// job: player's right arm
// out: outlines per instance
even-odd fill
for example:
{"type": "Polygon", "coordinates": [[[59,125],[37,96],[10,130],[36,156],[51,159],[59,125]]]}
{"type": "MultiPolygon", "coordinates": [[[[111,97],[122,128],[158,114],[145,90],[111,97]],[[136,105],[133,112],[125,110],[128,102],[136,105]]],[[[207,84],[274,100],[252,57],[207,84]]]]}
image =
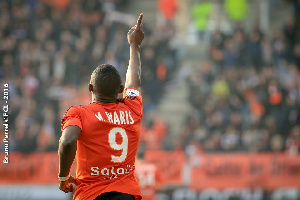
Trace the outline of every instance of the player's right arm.
{"type": "Polygon", "coordinates": [[[127,70],[126,77],[125,88],[132,87],[139,89],[139,88],[141,84],[141,69],[140,50],[140,46],[144,38],[143,27],[142,21],[143,15],[143,13],[141,13],[138,18],[137,23],[135,26],[130,29],[127,35],[128,42],[130,45],[130,56],[129,65],[127,70]]]}
{"type": "Polygon", "coordinates": [[[59,172],[58,176],[60,177],[60,189],[66,193],[74,191],[73,185],[70,183],[78,183],[76,179],[69,175],[72,164],[76,154],[77,145],[77,141],[81,133],[82,127],[81,117],[79,111],[77,107],[73,106],[66,113],[62,120],[62,134],[59,143],[58,153],[59,157],[59,172]]]}

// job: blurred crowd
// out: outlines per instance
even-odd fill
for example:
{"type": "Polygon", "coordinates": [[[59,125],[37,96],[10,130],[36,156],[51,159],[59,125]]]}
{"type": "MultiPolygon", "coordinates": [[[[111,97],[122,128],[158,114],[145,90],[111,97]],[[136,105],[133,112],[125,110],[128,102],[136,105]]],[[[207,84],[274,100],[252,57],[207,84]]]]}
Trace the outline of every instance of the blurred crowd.
{"type": "Polygon", "coordinates": [[[241,24],[237,23],[232,33],[227,33],[217,30],[212,34],[207,59],[198,66],[196,71],[188,78],[189,92],[189,100],[195,110],[186,120],[185,126],[180,135],[183,142],[183,147],[189,155],[198,151],[213,152],[276,152],[285,151],[293,155],[299,153],[300,147],[300,52],[299,29],[294,19],[290,17],[287,21],[282,30],[273,33],[270,37],[266,35],[255,25],[251,31],[246,31],[241,24]]]}
{"type": "MultiPolygon", "coordinates": [[[[158,1],[158,7],[164,20],[158,26],[144,25],[145,39],[142,46],[141,55],[143,68],[142,79],[144,114],[140,152],[150,149],[156,150],[160,149],[169,150],[180,149],[189,154],[197,152],[250,152],[285,151],[293,155],[300,151],[300,55],[299,26],[294,18],[288,19],[281,30],[274,32],[271,36],[264,33],[255,25],[251,31],[247,31],[239,22],[230,34],[217,30],[211,34],[207,57],[186,80],[189,88],[189,101],[194,109],[187,117],[185,125],[179,135],[174,137],[168,131],[168,127],[155,110],[164,93],[165,85],[171,78],[177,66],[178,53],[172,42],[176,33],[172,19],[177,11],[177,4],[175,0],[170,8],[167,1],[158,1]]],[[[60,121],[66,110],[72,105],[89,104],[91,97],[87,87],[91,73],[99,64],[110,63],[118,69],[124,82],[129,58],[129,46],[125,35],[132,24],[126,23],[132,20],[132,16],[123,13],[130,0],[88,0],[72,0],[59,8],[49,1],[32,0],[28,1],[18,0],[8,1],[0,0],[0,83],[9,83],[10,101],[9,99],[10,151],[32,152],[37,151],[56,151],[60,134],[60,121]]],[[[0,141],[4,136],[4,128],[0,127],[0,141]]]]}
{"type": "MultiPolygon", "coordinates": [[[[60,1],[15,0],[11,1],[0,0],[0,83],[9,83],[9,91],[10,95],[9,106],[10,113],[9,120],[9,129],[10,151],[32,152],[37,151],[56,151],[60,134],[60,121],[66,110],[73,105],[88,104],[91,99],[88,87],[90,75],[94,68],[103,63],[110,63],[118,69],[124,82],[129,58],[129,46],[127,42],[126,34],[133,24],[127,24],[123,21],[130,21],[133,17],[123,12],[128,4],[128,0],[92,0],[86,1],[82,0],[60,1]],[[122,20],[114,21],[113,15],[121,16],[122,20]]],[[[155,109],[162,95],[166,81],[170,79],[176,65],[176,49],[170,47],[169,42],[175,34],[174,26],[169,22],[156,27],[149,27],[145,24],[145,38],[141,52],[143,66],[142,85],[145,117],[148,112],[155,109]]],[[[1,126],[0,131],[1,142],[4,136],[4,130],[1,126]]]]}

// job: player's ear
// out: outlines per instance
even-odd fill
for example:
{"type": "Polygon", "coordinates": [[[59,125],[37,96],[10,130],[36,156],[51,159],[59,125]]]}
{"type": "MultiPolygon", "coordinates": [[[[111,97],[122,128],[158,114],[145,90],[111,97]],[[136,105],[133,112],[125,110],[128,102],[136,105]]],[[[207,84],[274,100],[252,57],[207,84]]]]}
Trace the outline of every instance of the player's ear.
{"type": "Polygon", "coordinates": [[[89,92],[93,92],[93,85],[91,84],[89,84],[89,92]]]}
{"type": "Polygon", "coordinates": [[[121,85],[120,88],[119,93],[123,93],[124,89],[124,85],[121,85]]]}

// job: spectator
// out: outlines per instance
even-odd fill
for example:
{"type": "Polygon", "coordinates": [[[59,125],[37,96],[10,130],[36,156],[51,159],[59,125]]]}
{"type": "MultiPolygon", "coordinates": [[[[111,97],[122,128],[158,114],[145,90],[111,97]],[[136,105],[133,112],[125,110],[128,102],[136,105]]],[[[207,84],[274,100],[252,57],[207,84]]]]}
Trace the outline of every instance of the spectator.
{"type": "Polygon", "coordinates": [[[298,136],[300,119],[299,70],[298,60],[300,53],[297,38],[294,38],[294,25],[292,20],[288,20],[282,31],[278,31],[270,38],[266,37],[256,26],[249,34],[239,25],[233,33],[228,35],[217,29],[213,34],[210,42],[209,51],[212,61],[206,61],[188,77],[189,93],[189,99],[196,112],[187,117],[187,122],[180,137],[183,142],[183,148],[190,148],[191,142],[197,140],[204,148],[205,152],[226,151],[248,151],[252,152],[281,151],[285,149],[287,153],[294,155],[298,153],[298,136]],[[292,40],[296,45],[291,45],[292,40]]]}

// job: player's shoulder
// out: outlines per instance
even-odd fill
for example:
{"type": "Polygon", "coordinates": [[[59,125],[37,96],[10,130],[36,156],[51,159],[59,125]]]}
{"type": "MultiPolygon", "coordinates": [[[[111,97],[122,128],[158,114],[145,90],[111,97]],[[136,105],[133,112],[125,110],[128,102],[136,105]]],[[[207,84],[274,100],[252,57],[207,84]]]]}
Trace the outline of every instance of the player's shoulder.
{"type": "Polygon", "coordinates": [[[67,110],[67,113],[69,111],[73,111],[80,110],[81,109],[81,105],[74,105],[70,106],[67,110]]]}
{"type": "Polygon", "coordinates": [[[85,106],[87,105],[73,105],[71,106],[67,109],[66,114],[80,114],[80,113],[84,108],[85,110],[85,106]]]}

